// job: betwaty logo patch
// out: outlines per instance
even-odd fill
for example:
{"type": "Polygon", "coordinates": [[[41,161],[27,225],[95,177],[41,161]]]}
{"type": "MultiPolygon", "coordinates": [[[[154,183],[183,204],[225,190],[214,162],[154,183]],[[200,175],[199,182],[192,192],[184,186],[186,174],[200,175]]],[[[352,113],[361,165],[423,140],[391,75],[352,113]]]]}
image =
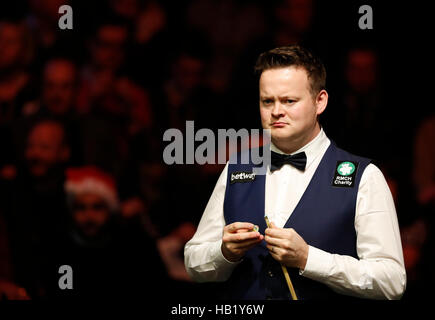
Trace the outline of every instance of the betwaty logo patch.
{"type": "Polygon", "coordinates": [[[332,182],[332,186],[341,187],[354,187],[355,182],[355,178],[358,166],[358,162],[346,161],[337,161],[336,167],[333,180],[332,182]]]}
{"type": "Polygon", "coordinates": [[[239,183],[250,182],[254,180],[256,175],[256,173],[254,172],[233,172],[231,173],[230,182],[231,184],[235,183],[239,183]]]}

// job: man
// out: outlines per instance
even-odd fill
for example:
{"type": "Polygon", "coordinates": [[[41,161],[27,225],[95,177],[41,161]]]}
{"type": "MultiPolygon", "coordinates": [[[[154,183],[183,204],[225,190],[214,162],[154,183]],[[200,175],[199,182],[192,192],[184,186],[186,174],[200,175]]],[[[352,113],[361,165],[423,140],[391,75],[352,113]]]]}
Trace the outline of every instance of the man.
{"type": "Polygon", "coordinates": [[[75,64],[70,60],[62,58],[54,58],[46,63],[43,74],[43,84],[41,98],[42,105],[46,108],[48,113],[62,118],[67,116],[71,117],[74,112],[77,89],[77,72],[75,64]]]}
{"type": "Polygon", "coordinates": [[[41,281],[42,263],[47,258],[45,254],[48,243],[56,241],[56,235],[63,233],[66,222],[66,205],[63,187],[64,181],[64,169],[69,160],[70,148],[63,125],[59,122],[49,119],[44,119],[36,122],[29,132],[24,150],[23,149],[25,165],[18,167],[16,178],[3,185],[1,190],[5,200],[1,203],[5,213],[9,234],[9,241],[13,273],[13,280],[19,285],[25,288],[31,297],[39,297],[44,295],[44,285],[41,281]]]}
{"type": "Polygon", "coordinates": [[[10,124],[16,119],[19,114],[21,106],[27,101],[33,98],[34,92],[32,85],[32,80],[30,74],[26,71],[27,64],[31,61],[32,51],[29,46],[29,36],[28,31],[21,21],[13,19],[6,19],[2,18],[0,21],[0,125],[6,125],[10,124]]]}
{"type": "Polygon", "coordinates": [[[252,172],[253,164],[227,164],[218,181],[194,236],[185,246],[185,265],[190,276],[197,281],[227,281],[227,298],[246,299],[291,299],[280,265],[287,266],[298,299],[335,299],[347,296],[378,299],[399,299],[405,290],[406,278],[396,212],[390,192],[381,171],[366,158],[358,157],[340,149],[328,139],[318,121],[327,106],[328,94],[325,89],[326,72],[323,64],[306,49],[296,45],[274,49],[260,55],[255,68],[259,75],[260,113],[263,128],[271,130],[272,164],[265,175],[257,175],[253,180],[242,183],[229,183],[233,172],[252,172]],[[267,228],[264,219],[265,214],[271,219],[271,227],[267,228]],[[255,225],[259,225],[259,232],[251,231],[255,225]],[[293,164],[283,164],[289,157],[293,164]]]}
{"type": "Polygon", "coordinates": [[[87,299],[97,297],[111,298],[156,297],[167,289],[167,273],[153,240],[148,237],[139,225],[134,222],[124,221],[118,213],[119,204],[116,183],[113,176],[96,167],[79,167],[66,169],[65,191],[67,195],[69,210],[71,214],[71,222],[67,231],[58,243],[52,243],[49,263],[45,269],[45,278],[49,286],[48,297],[63,298],[74,297],[87,299]],[[58,267],[65,264],[71,266],[74,273],[73,282],[73,290],[60,290],[58,286],[59,275],[58,267]]]}
{"type": "Polygon", "coordinates": [[[64,128],[60,122],[48,119],[37,122],[29,133],[25,153],[27,168],[32,178],[37,179],[43,179],[50,176],[54,173],[63,172],[64,166],[69,159],[70,153],[70,148],[66,140],[64,128]]]}
{"type": "Polygon", "coordinates": [[[0,176],[8,179],[15,174],[14,166],[16,165],[16,147],[13,141],[14,131],[23,105],[34,97],[36,93],[34,84],[31,74],[27,71],[27,66],[31,59],[33,50],[29,46],[29,37],[28,30],[20,20],[0,18],[0,147],[1,151],[0,164],[0,176]]]}

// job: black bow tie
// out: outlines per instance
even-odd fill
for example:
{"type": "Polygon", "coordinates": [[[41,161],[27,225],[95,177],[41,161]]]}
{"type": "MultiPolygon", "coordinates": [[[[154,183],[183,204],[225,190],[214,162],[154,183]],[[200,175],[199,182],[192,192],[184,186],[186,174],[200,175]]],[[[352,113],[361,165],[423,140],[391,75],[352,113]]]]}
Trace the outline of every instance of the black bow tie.
{"type": "Polygon", "coordinates": [[[289,155],[281,154],[271,151],[271,164],[270,171],[274,171],[279,169],[285,164],[289,164],[302,171],[304,171],[306,166],[306,162],[307,160],[305,152],[301,152],[293,155],[289,155]]]}

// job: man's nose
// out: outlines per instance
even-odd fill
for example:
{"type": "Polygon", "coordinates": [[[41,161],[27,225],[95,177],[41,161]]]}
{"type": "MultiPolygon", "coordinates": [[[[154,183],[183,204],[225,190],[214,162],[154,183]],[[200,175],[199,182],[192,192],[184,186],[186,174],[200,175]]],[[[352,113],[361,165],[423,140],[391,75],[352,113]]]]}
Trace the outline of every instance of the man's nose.
{"type": "Polygon", "coordinates": [[[284,115],[283,108],[280,102],[278,101],[276,101],[272,109],[272,116],[276,118],[282,117],[284,115]]]}

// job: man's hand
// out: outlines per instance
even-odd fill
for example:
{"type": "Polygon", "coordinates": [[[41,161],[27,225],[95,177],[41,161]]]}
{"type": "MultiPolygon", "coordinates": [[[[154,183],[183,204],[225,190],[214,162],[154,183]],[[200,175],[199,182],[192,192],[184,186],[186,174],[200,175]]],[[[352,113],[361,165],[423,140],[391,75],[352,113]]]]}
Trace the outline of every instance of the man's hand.
{"type": "Polygon", "coordinates": [[[265,240],[267,243],[267,247],[273,258],[282,264],[289,267],[295,267],[303,270],[305,268],[308,256],[309,247],[302,237],[292,228],[279,228],[273,223],[271,223],[271,227],[265,230],[265,240]]]}
{"type": "Polygon", "coordinates": [[[245,222],[235,222],[224,227],[221,247],[222,253],[226,259],[232,262],[236,262],[242,258],[248,250],[255,246],[263,240],[265,237],[258,232],[253,230],[254,224],[245,222]]]}

